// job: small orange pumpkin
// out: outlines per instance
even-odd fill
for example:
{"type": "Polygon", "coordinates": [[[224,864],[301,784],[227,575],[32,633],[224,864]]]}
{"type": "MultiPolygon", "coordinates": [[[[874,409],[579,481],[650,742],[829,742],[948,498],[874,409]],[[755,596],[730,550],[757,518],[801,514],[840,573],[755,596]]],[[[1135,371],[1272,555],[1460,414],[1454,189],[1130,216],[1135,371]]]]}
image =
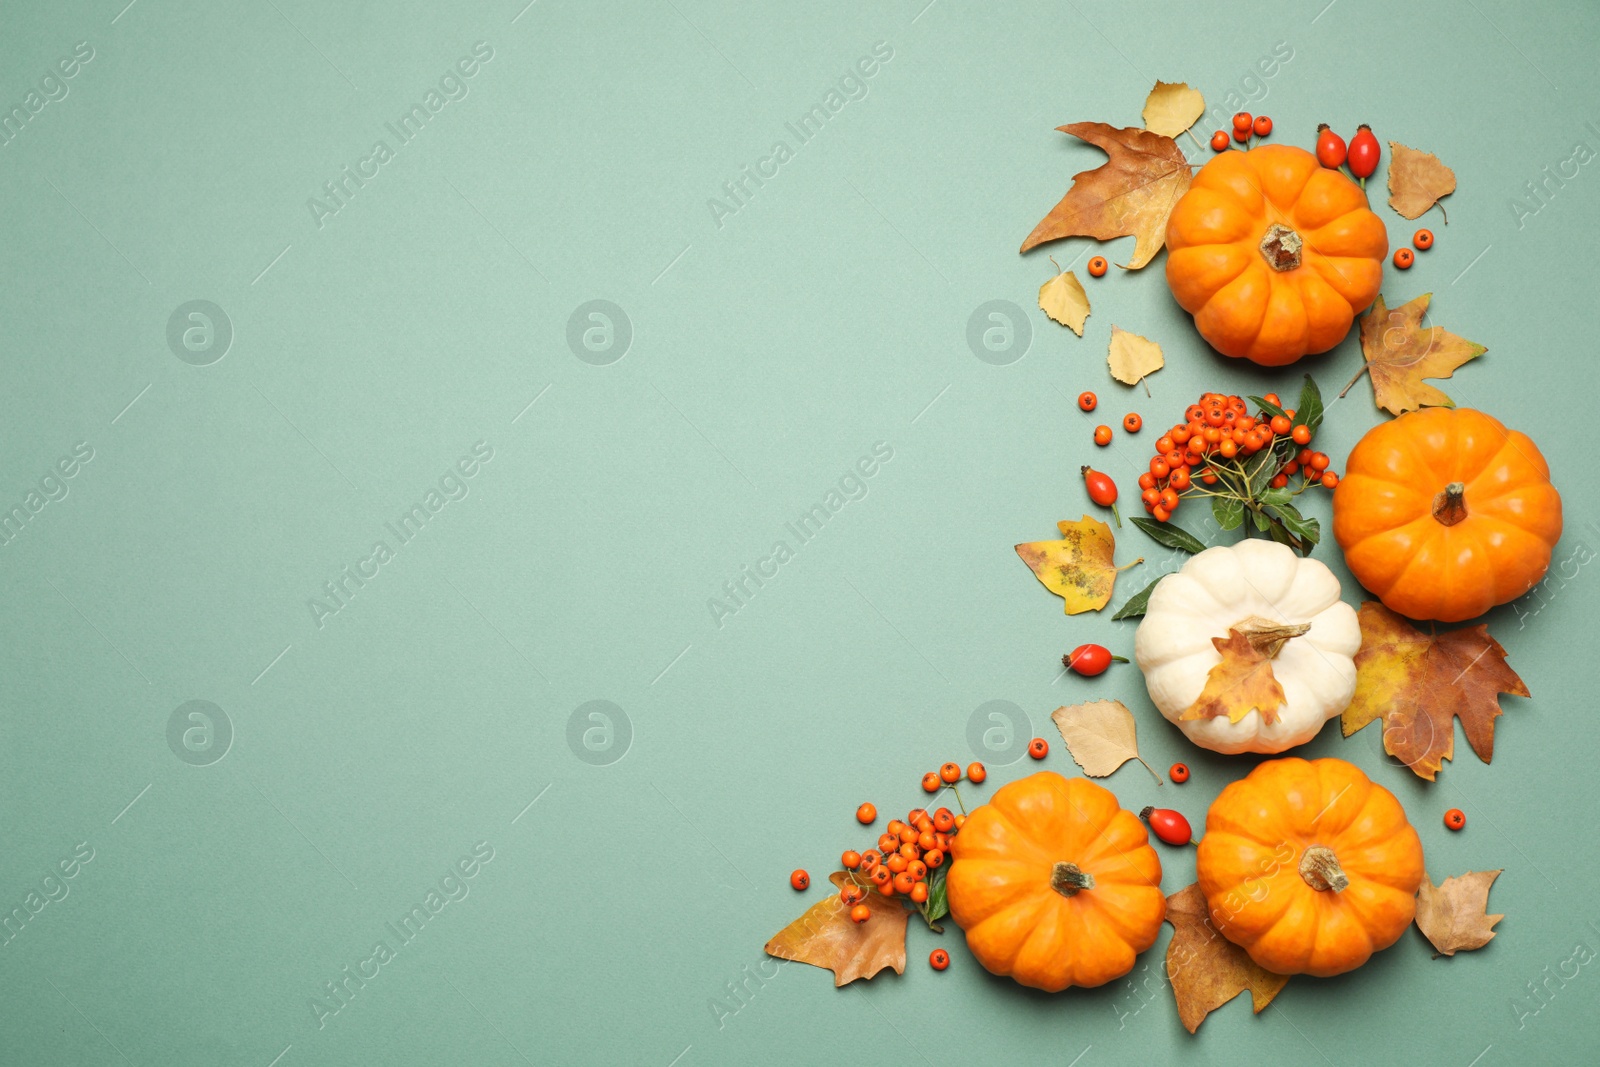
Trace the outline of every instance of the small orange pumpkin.
{"type": "Polygon", "coordinates": [[[1420,840],[1396,798],[1347,761],[1329,758],[1312,761],[1287,758],[1260,763],[1246,778],[1229,784],[1211,805],[1196,856],[1198,879],[1216,929],[1247,952],[1258,965],[1276,974],[1326,977],[1350,971],[1399,939],[1414,918],[1416,894],[1425,871],[1420,840]]]}
{"type": "Polygon", "coordinates": [[[1333,500],[1333,530],[1351,573],[1388,608],[1415,619],[1452,622],[1470,619],[1526,593],[1544,577],[1563,527],[1561,497],[1549,480],[1549,466],[1532,440],[1481,411],[1426,407],[1370,429],[1352,451],[1333,500]]]}
{"type": "Polygon", "coordinates": [[[1153,945],[1166,912],[1159,860],[1138,817],[1120,807],[1113,793],[1089,781],[1044,771],[1001,787],[986,804],[973,811],[952,843],[952,861],[946,883],[951,917],[965,932],[969,949],[986,969],[1030,987],[1056,992],[1071,986],[1096,987],[1130,972],[1138,953],[1153,945]]]}
{"type": "Polygon", "coordinates": [[[1379,291],[1389,243],[1383,221],[1369,209],[1364,192],[1339,171],[1323,168],[1306,150],[1286,145],[1266,145],[1250,151],[1223,151],[1201,168],[1169,217],[1166,234],[1168,285],[1180,305],[1192,314],[1199,332],[1219,353],[1268,366],[1281,366],[1334,347],[1346,336],[1357,312],[1368,306],[1379,291]]]}

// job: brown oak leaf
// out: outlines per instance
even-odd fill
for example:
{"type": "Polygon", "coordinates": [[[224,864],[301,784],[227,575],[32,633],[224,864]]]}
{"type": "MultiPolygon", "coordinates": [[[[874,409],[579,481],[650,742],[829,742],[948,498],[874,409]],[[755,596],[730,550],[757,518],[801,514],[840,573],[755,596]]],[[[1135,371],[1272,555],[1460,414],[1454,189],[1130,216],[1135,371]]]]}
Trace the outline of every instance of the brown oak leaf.
{"type": "Polygon", "coordinates": [[[1367,601],[1358,612],[1363,644],[1354,659],[1358,681],[1352,703],[1341,715],[1341,729],[1347,737],[1379,718],[1384,720],[1383,741],[1385,751],[1404,762],[1417,775],[1432,782],[1445,760],[1453,759],[1454,718],[1459,716],[1468,742],[1484,763],[1492,762],[1495,718],[1500,715],[1499,693],[1530,696],[1528,688],[1506,662],[1505,649],[1488,634],[1486,623],[1438,634],[1424,634],[1399,615],[1375,601],[1367,601]]]}
{"type": "MultiPolygon", "coordinates": [[[[1415,220],[1456,189],[1455,173],[1430,153],[1414,149],[1390,140],[1390,161],[1388,173],[1389,205],[1406,219],[1415,220]]],[[[1439,204],[1442,216],[1444,212],[1443,204],[1439,204]]]]}
{"type": "Polygon", "coordinates": [[[1363,372],[1371,374],[1376,406],[1396,415],[1425,406],[1454,407],[1454,401],[1442,391],[1421,381],[1425,378],[1448,378],[1460,366],[1488,350],[1438,326],[1423,327],[1422,322],[1432,297],[1427,293],[1397,308],[1389,310],[1381,293],[1360,324],[1360,338],[1365,365],[1339,395],[1346,394],[1363,372]]]}
{"type": "Polygon", "coordinates": [[[1201,695],[1180,717],[1180,721],[1226,716],[1232,724],[1239,722],[1252,711],[1259,711],[1265,725],[1277,722],[1279,707],[1287,700],[1270,666],[1284,642],[1307,632],[1309,625],[1301,624],[1296,626],[1229,629],[1228,638],[1211,638],[1222,659],[1209,670],[1201,695]]]}
{"type": "Polygon", "coordinates": [[[1289,977],[1268,972],[1253,962],[1245,950],[1224,938],[1211,923],[1207,902],[1197,882],[1168,897],[1166,919],[1175,930],[1167,951],[1166,964],[1182,1024],[1192,1035],[1209,1013],[1248,989],[1255,1014],[1263,1011],[1286,985],[1289,977]]]}
{"type": "MultiPolygon", "coordinates": [[[[769,955],[829,969],[834,972],[836,988],[859,978],[871,978],[885,967],[892,967],[896,973],[904,973],[906,928],[910,912],[895,901],[869,890],[864,901],[872,915],[865,923],[854,923],[838,894],[833,892],[779,932],[763,948],[769,955]]],[[[842,887],[850,876],[838,870],[829,877],[835,887],[842,887]]]]}
{"type": "Polygon", "coordinates": [[[1452,956],[1456,951],[1480,949],[1496,936],[1493,927],[1505,915],[1486,913],[1488,893],[1501,870],[1469,872],[1461,876],[1448,877],[1437,887],[1426,874],[1417,895],[1416,925],[1433,945],[1439,955],[1452,956]]]}
{"type": "Polygon", "coordinates": [[[1074,175],[1072,187],[1021,245],[1022,252],[1049,241],[1072,236],[1087,236],[1102,240],[1134,235],[1137,244],[1126,268],[1138,269],[1147,265],[1164,244],[1167,221],[1176,202],[1191,185],[1191,167],[1173,138],[1135,128],[1117,128],[1100,122],[1078,122],[1057,129],[1100,147],[1110,158],[1101,167],[1074,175]]]}

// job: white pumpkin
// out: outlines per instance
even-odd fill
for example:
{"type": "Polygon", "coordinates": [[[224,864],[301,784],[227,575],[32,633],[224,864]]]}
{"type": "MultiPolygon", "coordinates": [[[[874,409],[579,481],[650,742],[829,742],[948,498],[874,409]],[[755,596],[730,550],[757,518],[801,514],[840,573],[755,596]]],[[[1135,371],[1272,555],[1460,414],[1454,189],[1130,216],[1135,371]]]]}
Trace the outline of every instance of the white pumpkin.
{"type": "Polygon", "coordinates": [[[1136,635],[1135,655],[1154,705],[1198,746],[1223,753],[1277,753],[1312,740],[1326,720],[1340,714],[1351,702],[1357,681],[1353,658],[1362,643],[1356,611],[1340,599],[1340,583],[1327,566],[1272,541],[1248,539],[1236,545],[1207,548],[1156,585],[1136,635]],[[1271,667],[1287,698],[1270,726],[1256,709],[1234,723],[1226,716],[1179,721],[1201,695],[1209,672],[1222,659],[1211,638],[1227,638],[1229,629],[1252,624],[1309,625],[1309,630],[1283,643],[1271,667]]]}

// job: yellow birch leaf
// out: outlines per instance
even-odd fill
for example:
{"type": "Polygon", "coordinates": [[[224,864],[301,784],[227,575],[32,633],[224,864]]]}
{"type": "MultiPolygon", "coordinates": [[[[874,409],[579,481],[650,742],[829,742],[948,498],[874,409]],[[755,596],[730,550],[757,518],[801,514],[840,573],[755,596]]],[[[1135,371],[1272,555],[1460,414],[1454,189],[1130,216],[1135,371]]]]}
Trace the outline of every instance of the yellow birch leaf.
{"type": "Polygon", "coordinates": [[[1159,135],[1174,138],[1189,129],[1204,113],[1205,103],[1201,93],[1191,88],[1185,82],[1167,83],[1158,80],[1147,98],[1142,114],[1145,130],[1159,135]]]}
{"type": "Polygon", "coordinates": [[[1076,522],[1061,521],[1057,524],[1063,540],[1017,544],[1014,549],[1046,588],[1063,598],[1065,615],[1103,609],[1111,597],[1117,573],[1134,563],[1118,568],[1113,563],[1115,543],[1111,529],[1107,524],[1086,515],[1076,522]]]}
{"type": "Polygon", "coordinates": [[[1076,276],[1071,271],[1063,271],[1042,285],[1039,294],[1039,307],[1053,320],[1068,327],[1081,337],[1086,319],[1090,313],[1090,307],[1086,292],[1076,276]]]}
{"type": "Polygon", "coordinates": [[[1148,375],[1164,367],[1164,357],[1159,345],[1139,335],[1123,330],[1113,324],[1111,332],[1108,359],[1111,376],[1122,383],[1130,385],[1138,384],[1148,375]]]}

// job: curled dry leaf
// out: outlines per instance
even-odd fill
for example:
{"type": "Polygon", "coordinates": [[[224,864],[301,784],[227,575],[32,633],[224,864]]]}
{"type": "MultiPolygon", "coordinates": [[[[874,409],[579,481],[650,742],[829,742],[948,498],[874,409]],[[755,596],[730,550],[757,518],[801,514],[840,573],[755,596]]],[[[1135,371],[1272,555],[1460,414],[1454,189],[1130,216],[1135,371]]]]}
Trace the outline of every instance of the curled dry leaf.
{"type": "Polygon", "coordinates": [[[1309,624],[1282,626],[1252,620],[1251,624],[1229,629],[1228,638],[1211,638],[1222,659],[1210,669],[1201,695],[1180,717],[1180,721],[1226,716],[1230,723],[1237,723],[1253,711],[1259,711],[1265,725],[1271,725],[1278,720],[1278,710],[1286,701],[1284,691],[1272,672],[1272,662],[1285,642],[1308,632],[1309,624]]]}
{"type": "Polygon", "coordinates": [[[1166,83],[1158,80],[1147,98],[1142,114],[1145,130],[1171,139],[1190,129],[1206,110],[1202,93],[1191,88],[1184,82],[1166,83]]]}
{"type": "Polygon", "coordinates": [[[1106,777],[1132,758],[1139,760],[1161,785],[1162,779],[1138,754],[1136,736],[1136,722],[1132,713],[1120,701],[1100,700],[1077,705],[1059,707],[1051,716],[1058,728],[1074,760],[1088,777],[1106,777]]]}
{"type": "Polygon", "coordinates": [[[1017,544],[1014,549],[1046,588],[1064,599],[1064,613],[1070,615],[1103,608],[1111,597],[1117,573],[1133,564],[1118,568],[1113,564],[1115,541],[1110,526],[1086,515],[1076,522],[1061,521],[1057,524],[1063,540],[1017,544]]]}
{"type": "Polygon", "coordinates": [[[1501,870],[1469,872],[1461,876],[1447,877],[1441,885],[1435,886],[1426,874],[1417,895],[1416,925],[1441,955],[1452,956],[1456,951],[1480,949],[1496,936],[1492,927],[1505,916],[1486,914],[1488,893],[1501,870]]]}
{"type": "Polygon", "coordinates": [[[1086,292],[1073,272],[1061,271],[1041,286],[1039,293],[1039,306],[1051,319],[1073,330],[1078,336],[1082,336],[1086,319],[1090,313],[1090,307],[1086,292]]]}
{"type": "Polygon", "coordinates": [[[1197,882],[1168,897],[1166,919],[1175,929],[1167,951],[1166,964],[1182,1024],[1192,1035],[1209,1013],[1248,989],[1255,1014],[1264,1010],[1285,986],[1289,977],[1268,972],[1253,962],[1246,951],[1220,935],[1211,922],[1207,902],[1197,882]]]}
{"type": "Polygon", "coordinates": [[[1422,378],[1447,378],[1460,366],[1488,350],[1440,327],[1421,325],[1432,298],[1427,293],[1397,308],[1388,309],[1381,294],[1360,322],[1360,339],[1365,365],[1339,395],[1346,394],[1363,372],[1371,374],[1376,406],[1396,415],[1425,406],[1455,407],[1452,399],[1437,388],[1423,383],[1422,378]]]}
{"type": "Polygon", "coordinates": [[[1454,717],[1460,717],[1468,742],[1484,763],[1492,762],[1495,717],[1500,716],[1499,693],[1529,696],[1529,690],[1507,663],[1505,649],[1488,634],[1486,623],[1438,634],[1424,634],[1399,615],[1375,601],[1367,601],[1358,612],[1363,644],[1354,659],[1358,681],[1352,703],[1341,715],[1341,729],[1347,737],[1379,718],[1384,719],[1383,740],[1385,751],[1404,762],[1418,776],[1433,781],[1444,760],[1453,759],[1454,717]]]}
{"type": "Polygon", "coordinates": [[[1071,236],[1087,236],[1102,240],[1134,235],[1136,244],[1128,269],[1145,267],[1164,245],[1167,221],[1176,203],[1193,181],[1191,167],[1172,138],[1136,128],[1116,128],[1104,123],[1078,122],[1057,128],[1101,148],[1111,158],[1101,167],[1075,175],[1070,190],[1023,242],[1022,253],[1045,242],[1071,236]]]}
{"type": "MultiPolygon", "coordinates": [[[[825,968],[834,972],[836,988],[859,978],[871,978],[885,967],[892,967],[898,973],[904,973],[906,928],[910,913],[898,902],[871,890],[863,902],[872,910],[869,921],[858,924],[849,919],[849,911],[836,892],[827,896],[774,936],[763,948],[769,955],[825,968]]],[[[848,876],[840,870],[829,877],[835,887],[842,887],[848,876]]]]}
{"type": "Polygon", "coordinates": [[[1108,361],[1111,377],[1131,386],[1140,382],[1148,375],[1164,367],[1164,357],[1159,345],[1139,335],[1125,331],[1113,324],[1109,346],[1108,361]]]}
{"type": "MultiPolygon", "coordinates": [[[[1388,173],[1389,205],[1406,219],[1415,220],[1456,189],[1456,179],[1453,170],[1441,163],[1436,156],[1390,140],[1390,161],[1388,173]]],[[[1444,209],[1441,203],[1440,210],[1443,215],[1444,209]]]]}

